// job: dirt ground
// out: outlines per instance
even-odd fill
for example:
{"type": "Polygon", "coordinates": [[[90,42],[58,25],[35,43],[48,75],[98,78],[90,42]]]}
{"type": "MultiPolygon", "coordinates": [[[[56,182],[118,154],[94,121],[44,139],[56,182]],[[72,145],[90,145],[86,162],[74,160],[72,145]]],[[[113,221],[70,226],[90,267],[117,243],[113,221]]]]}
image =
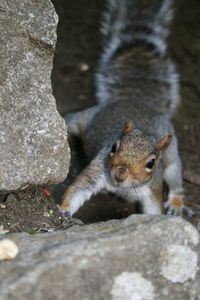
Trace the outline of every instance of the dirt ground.
{"type": "MultiPolygon", "coordinates": [[[[52,75],[52,82],[54,94],[56,98],[58,109],[62,116],[66,113],[88,107],[95,102],[94,74],[101,48],[99,28],[101,12],[106,2],[99,0],[89,1],[85,0],[73,1],[59,0],[61,1],[52,0],[60,19],[58,30],[58,39],[52,75]]],[[[181,77],[181,88],[182,104],[174,120],[179,140],[179,144],[184,170],[184,184],[187,203],[200,213],[200,152],[199,148],[200,140],[200,26],[199,18],[200,12],[200,4],[199,0],[186,1],[182,0],[176,0],[176,15],[172,30],[170,41],[172,56],[177,64],[181,77]]],[[[45,196],[44,187],[28,187],[27,189],[9,194],[4,193],[0,194],[0,232],[4,230],[35,232],[48,231],[67,227],[73,225],[60,217],[55,203],[52,197],[45,196]]],[[[98,195],[81,208],[75,217],[80,219],[85,223],[107,220],[113,218],[124,218],[135,211],[135,207],[111,195],[98,195]]],[[[64,188],[85,165],[84,157],[79,140],[71,140],[72,156],[72,165],[68,178],[64,183],[54,187],[50,187],[55,201],[59,201],[60,196],[64,188]]],[[[198,217],[193,222],[200,228],[198,217]]]]}

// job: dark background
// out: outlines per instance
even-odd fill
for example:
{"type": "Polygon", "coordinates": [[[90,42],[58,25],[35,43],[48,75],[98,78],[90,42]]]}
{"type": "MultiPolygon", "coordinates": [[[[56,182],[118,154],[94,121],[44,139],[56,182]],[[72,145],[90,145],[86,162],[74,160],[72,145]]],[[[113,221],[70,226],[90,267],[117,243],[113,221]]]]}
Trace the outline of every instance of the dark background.
{"type": "MultiPolygon", "coordinates": [[[[95,88],[94,75],[101,48],[100,21],[102,11],[105,6],[105,1],[99,0],[88,1],[84,0],[69,1],[63,0],[52,0],[53,3],[59,16],[58,37],[57,46],[54,61],[54,66],[52,76],[52,82],[54,94],[56,99],[59,112],[63,115],[68,112],[74,111],[88,107],[94,104],[95,100],[95,88]],[[86,63],[88,70],[82,71],[86,63]]],[[[172,33],[169,41],[171,54],[177,65],[181,78],[181,90],[182,104],[175,117],[174,121],[178,136],[181,155],[183,161],[186,195],[186,201],[199,210],[200,196],[200,152],[199,148],[200,140],[200,16],[200,4],[199,0],[192,0],[188,1],[178,0],[175,3],[175,19],[172,26],[172,33]]],[[[131,213],[134,209],[133,205],[128,204],[111,196],[100,195],[84,206],[77,215],[84,221],[88,222],[126,216],[131,213]]],[[[72,142],[71,143],[73,158],[73,163],[68,180],[68,182],[80,171],[83,166],[83,154],[79,149],[81,144],[72,142]]],[[[56,190],[55,194],[58,199],[64,185],[60,185],[56,190]]]]}

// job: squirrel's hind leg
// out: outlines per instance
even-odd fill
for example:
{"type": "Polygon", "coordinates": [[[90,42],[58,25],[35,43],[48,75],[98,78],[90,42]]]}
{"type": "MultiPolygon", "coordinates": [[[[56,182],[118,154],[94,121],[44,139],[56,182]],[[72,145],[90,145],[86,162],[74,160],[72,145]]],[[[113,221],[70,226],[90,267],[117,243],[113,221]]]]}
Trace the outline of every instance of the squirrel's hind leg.
{"type": "Polygon", "coordinates": [[[98,111],[99,111],[100,107],[99,105],[96,105],[89,108],[77,112],[66,114],[64,118],[66,123],[68,127],[68,133],[75,136],[79,136],[80,135],[82,131],[84,131],[92,119],[98,111]]]}
{"type": "Polygon", "coordinates": [[[95,194],[101,190],[106,187],[106,182],[104,166],[104,151],[101,151],[91,162],[75,179],[72,184],[67,187],[62,197],[60,206],[59,207],[61,213],[67,216],[71,216],[77,212],[79,208],[83,205],[85,201],[89,200],[91,196],[95,194]]]}
{"type": "Polygon", "coordinates": [[[164,173],[164,179],[167,184],[169,188],[169,192],[167,201],[164,204],[167,214],[174,215],[178,216],[183,214],[184,213],[189,217],[191,217],[196,214],[191,209],[184,205],[184,194],[182,180],[182,165],[180,157],[178,151],[177,140],[175,136],[174,136],[170,145],[168,149],[163,153],[164,173]]]}

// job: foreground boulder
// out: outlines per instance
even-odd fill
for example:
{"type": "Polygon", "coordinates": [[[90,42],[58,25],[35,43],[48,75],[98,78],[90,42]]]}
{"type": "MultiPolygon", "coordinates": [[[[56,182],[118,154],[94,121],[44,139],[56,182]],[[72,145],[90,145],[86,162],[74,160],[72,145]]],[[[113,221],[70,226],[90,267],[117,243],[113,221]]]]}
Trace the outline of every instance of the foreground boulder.
{"type": "Polygon", "coordinates": [[[84,226],[75,226],[66,231],[55,232],[35,235],[17,234],[8,236],[19,246],[19,254],[14,260],[1,262],[0,275],[0,299],[6,300],[11,299],[58,299],[77,300],[88,299],[95,300],[104,299],[121,300],[186,299],[199,299],[200,292],[199,259],[200,253],[199,234],[192,225],[180,218],[157,216],[133,215],[127,219],[122,221],[116,220],[84,226]]]}
{"type": "Polygon", "coordinates": [[[0,76],[0,163],[0,189],[11,190],[15,190],[27,184],[37,184],[52,183],[64,180],[67,174],[69,162],[69,153],[66,132],[66,127],[63,120],[58,113],[56,107],[55,100],[52,94],[50,77],[51,75],[52,63],[56,39],[56,28],[58,19],[53,6],[50,1],[44,0],[35,1],[33,0],[13,0],[9,1],[5,0],[0,0],[0,25],[1,29],[0,66],[1,71],[0,76]]]}

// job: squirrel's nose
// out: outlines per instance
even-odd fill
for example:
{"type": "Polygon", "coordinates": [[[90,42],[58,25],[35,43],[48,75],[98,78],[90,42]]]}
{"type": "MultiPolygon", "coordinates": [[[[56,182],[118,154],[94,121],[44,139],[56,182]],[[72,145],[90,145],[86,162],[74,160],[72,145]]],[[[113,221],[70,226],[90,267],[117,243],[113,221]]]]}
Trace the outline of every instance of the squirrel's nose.
{"type": "Polygon", "coordinates": [[[118,167],[115,171],[114,173],[114,177],[115,181],[120,183],[126,180],[128,176],[127,172],[127,168],[125,167],[118,167]]]}

